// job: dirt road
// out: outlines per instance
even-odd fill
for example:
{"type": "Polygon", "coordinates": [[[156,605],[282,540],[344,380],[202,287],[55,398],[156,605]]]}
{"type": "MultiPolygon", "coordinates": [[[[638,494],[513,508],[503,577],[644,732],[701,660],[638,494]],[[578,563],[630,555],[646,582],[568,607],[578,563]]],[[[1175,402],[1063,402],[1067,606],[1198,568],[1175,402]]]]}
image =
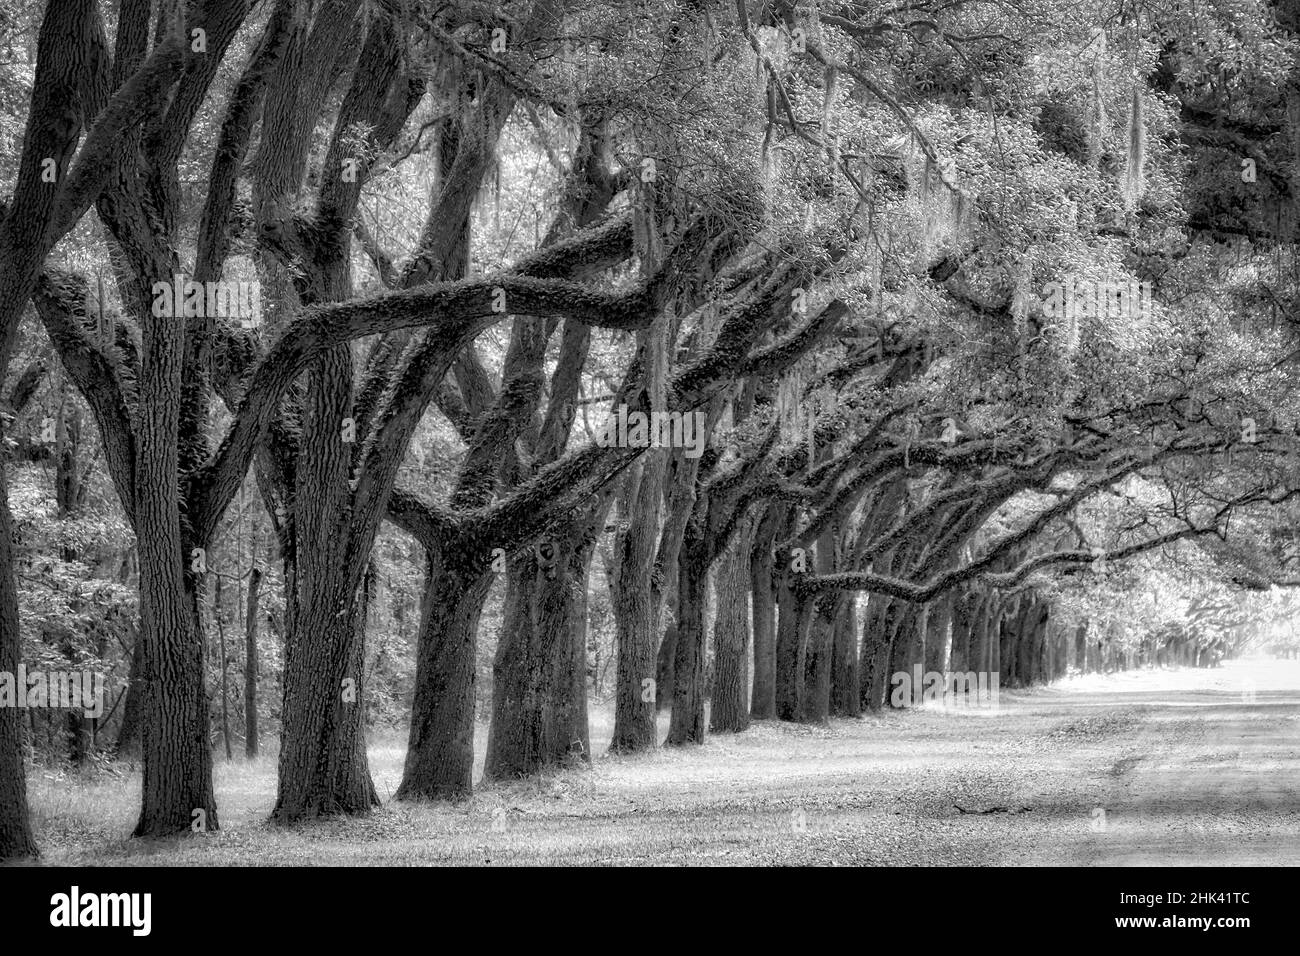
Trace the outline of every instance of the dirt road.
{"type": "MultiPolygon", "coordinates": [[[[704,746],[631,758],[603,757],[609,714],[593,713],[594,768],[561,772],[531,783],[483,787],[466,806],[411,807],[389,802],[367,820],[332,822],[284,832],[265,823],[274,801],[274,755],[253,764],[218,765],[217,786],[223,830],[194,839],[145,843],[126,839],[138,804],[138,775],[93,783],[34,778],[33,803],[48,863],[273,863],[467,864],[543,863],[638,865],[771,863],[933,865],[1300,864],[1300,662],[1250,661],[1211,670],[1153,671],[1080,679],[1023,693],[1003,692],[996,712],[919,710],[813,727],[763,723],[740,735],[712,737],[704,746]]],[[[402,747],[396,742],[371,746],[372,767],[381,796],[389,796],[400,778],[402,747]]]]}
{"type": "Polygon", "coordinates": [[[1112,680],[1108,689],[1065,695],[1068,703],[1137,708],[1135,732],[1123,736],[1099,804],[1106,809],[1105,824],[1071,854],[1070,862],[1113,865],[1148,864],[1179,865],[1300,864],[1300,695],[1297,662],[1232,661],[1219,670],[1136,675],[1112,680]]]}

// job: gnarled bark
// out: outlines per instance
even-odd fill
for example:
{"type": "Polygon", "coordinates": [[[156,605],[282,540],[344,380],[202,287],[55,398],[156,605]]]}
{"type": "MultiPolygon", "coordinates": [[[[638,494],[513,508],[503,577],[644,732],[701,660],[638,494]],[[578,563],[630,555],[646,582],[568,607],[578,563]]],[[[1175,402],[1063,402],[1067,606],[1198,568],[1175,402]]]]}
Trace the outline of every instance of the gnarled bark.
{"type": "Polygon", "coordinates": [[[748,728],[750,720],[749,695],[750,613],[748,596],[751,577],[750,556],[752,545],[752,525],[747,524],[728,546],[719,564],[717,572],[717,609],[714,625],[714,677],[710,711],[710,731],[715,732],[739,732],[748,728]]]}

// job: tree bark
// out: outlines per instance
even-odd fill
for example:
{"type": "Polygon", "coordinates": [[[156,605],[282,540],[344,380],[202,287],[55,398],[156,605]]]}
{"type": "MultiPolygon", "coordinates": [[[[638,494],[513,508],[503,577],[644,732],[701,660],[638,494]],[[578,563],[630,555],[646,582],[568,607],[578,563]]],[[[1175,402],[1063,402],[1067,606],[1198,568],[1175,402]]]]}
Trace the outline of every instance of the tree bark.
{"type": "Polygon", "coordinates": [[[796,572],[790,570],[790,554],[786,552],[780,556],[781,566],[777,571],[777,593],[779,608],[776,654],[776,715],[780,720],[795,721],[800,717],[807,655],[807,643],[812,614],[811,599],[804,597],[794,589],[792,577],[796,572]]]}
{"type": "Polygon", "coordinates": [[[861,654],[864,670],[861,686],[863,705],[870,712],[879,713],[885,705],[889,687],[888,663],[889,659],[890,639],[897,602],[890,598],[879,595],[872,595],[868,602],[867,612],[864,616],[861,654]]]}
{"type": "Polygon", "coordinates": [[[491,780],[524,777],[573,758],[589,760],[590,746],[586,718],[585,663],[585,628],[578,625],[580,613],[585,626],[585,602],[579,600],[584,591],[592,550],[591,542],[554,541],[529,550],[511,563],[502,633],[493,669],[493,714],[484,775],[491,780]]]}
{"type": "MultiPolygon", "coordinates": [[[[911,694],[903,693],[900,704],[896,704],[894,691],[898,688],[893,683],[894,676],[903,673],[913,677],[913,665],[920,662],[922,656],[923,624],[922,618],[923,610],[903,602],[899,602],[889,640],[889,649],[886,690],[891,708],[911,707],[922,689],[911,685],[911,694]]],[[[906,690],[910,684],[905,683],[901,686],[906,690]]]]}
{"type": "MultiPolygon", "coordinates": [[[[141,536],[141,639],[144,644],[142,750],[143,776],[142,808],[134,836],[164,836],[195,829],[212,831],[218,828],[211,772],[211,752],[198,581],[183,581],[178,560],[159,553],[157,542],[141,536]]],[[[141,500],[140,509],[145,512],[150,506],[141,500]]],[[[151,523],[148,517],[142,518],[146,528],[151,523]]]]}
{"type": "Polygon", "coordinates": [[[862,711],[855,606],[856,602],[854,596],[849,594],[841,601],[834,627],[833,637],[830,714],[839,717],[859,717],[862,711]]]}
{"type": "Polygon", "coordinates": [[[926,618],[925,649],[924,672],[944,673],[947,668],[948,650],[950,639],[949,629],[952,616],[952,601],[946,596],[937,600],[930,605],[926,618]]]}
{"type": "MultiPolygon", "coordinates": [[[[0,861],[37,855],[38,850],[30,825],[26,792],[22,718],[22,711],[14,707],[0,707],[0,861]]],[[[18,600],[13,569],[12,521],[8,501],[7,479],[4,468],[0,467],[0,671],[16,675],[21,659],[18,600]]]]}
{"type": "MultiPolygon", "coordinates": [[[[809,603],[810,624],[804,675],[804,684],[800,705],[800,721],[821,724],[829,718],[832,662],[835,622],[843,595],[839,591],[819,595],[809,603]]],[[[830,525],[818,536],[816,544],[816,569],[818,574],[829,574],[835,572],[838,530],[834,525],[830,525]]]]}
{"type": "Polygon", "coordinates": [[[714,680],[710,713],[710,731],[715,732],[739,732],[748,728],[750,720],[749,692],[750,614],[748,597],[751,578],[750,558],[752,545],[752,522],[747,522],[725,551],[717,572],[718,605],[714,625],[714,680]]]}
{"type": "Polygon", "coordinates": [[[705,736],[703,675],[706,660],[705,637],[705,610],[709,564],[703,541],[689,530],[680,553],[678,568],[677,636],[673,659],[673,691],[670,729],[665,740],[666,745],[702,744],[705,736]]]}
{"type": "Polygon", "coordinates": [[[259,751],[258,686],[258,669],[259,657],[257,644],[258,622],[258,610],[262,572],[260,568],[253,567],[250,573],[245,631],[244,707],[245,727],[245,750],[247,759],[257,758],[259,751]]]}
{"type": "Polygon", "coordinates": [[[216,575],[213,593],[213,620],[218,636],[218,651],[221,670],[219,684],[221,696],[220,709],[220,718],[223,743],[228,763],[234,758],[230,738],[228,656],[224,622],[222,577],[216,575]]]}
{"type": "Polygon", "coordinates": [[[140,558],[141,638],[144,644],[145,719],[142,729],[143,786],[141,815],[134,832],[136,836],[163,836],[198,828],[210,831],[219,828],[213,790],[201,599],[207,542],[187,541],[182,531],[180,510],[179,443],[180,410],[175,397],[181,394],[184,325],[176,320],[155,319],[144,326],[140,380],[141,406],[147,410],[137,425],[137,459],[134,490],[136,534],[140,558]]]}
{"type": "Polygon", "coordinates": [[[781,520],[781,505],[769,505],[759,521],[751,551],[750,566],[751,572],[754,670],[750,712],[752,720],[773,719],[776,715],[776,634],[773,547],[781,520]]]}
{"type": "Polygon", "coordinates": [[[831,677],[833,666],[834,633],[843,597],[842,593],[829,593],[820,595],[810,603],[810,624],[800,711],[800,721],[810,723],[823,723],[828,719],[830,711],[831,677]]]}
{"type": "Polygon", "coordinates": [[[475,572],[471,556],[454,548],[430,554],[418,639],[414,697],[408,747],[402,779],[395,797],[402,800],[462,800],[472,793],[475,713],[476,649],[477,627],[491,581],[490,574],[475,572]]]}
{"type": "Polygon", "coordinates": [[[614,544],[617,557],[613,594],[617,653],[615,701],[615,727],[609,750],[618,753],[635,753],[656,747],[656,713],[672,688],[660,686],[663,676],[655,666],[660,647],[652,582],[668,455],[666,451],[651,451],[642,457],[629,476],[630,486],[624,500],[623,522],[614,544]]]}

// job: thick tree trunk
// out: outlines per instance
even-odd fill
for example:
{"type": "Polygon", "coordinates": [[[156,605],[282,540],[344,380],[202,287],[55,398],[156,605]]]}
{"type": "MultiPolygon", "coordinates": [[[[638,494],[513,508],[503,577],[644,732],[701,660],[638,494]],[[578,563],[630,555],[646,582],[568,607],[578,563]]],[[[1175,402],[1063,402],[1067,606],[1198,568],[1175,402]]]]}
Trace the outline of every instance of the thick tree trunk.
{"type": "Polygon", "coordinates": [[[589,759],[590,746],[586,718],[585,668],[585,631],[576,620],[586,607],[579,600],[584,594],[593,543],[544,542],[544,560],[534,548],[510,563],[502,632],[493,669],[493,717],[488,741],[485,776],[492,780],[527,776],[571,758],[589,759]]]}
{"type": "Polygon", "coordinates": [[[279,793],[273,816],[277,822],[291,823],[323,816],[364,814],[380,803],[368,770],[364,728],[364,630],[368,604],[340,588],[330,600],[315,599],[298,605],[292,629],[286,634],[283,678],[282,741],[278,767],[279,793]]]}
{"type": "MultiPolygon", "coordinates": [[[[332,350],[309,370],[303,410],[303,434],[294,478],[292,623],[287,626],[283,675],[282,741],[278,770],[278,796],[273,818],[284,824],[333,814],[366,814],[379,801],[370,777],[365,746],[363,691],[366,606],[363,580],[370,547],[358,545],[367,516],[354,513],[349,480],[353,447],[341,438],[341,423],[352,414],[352,358],[347,346],[332,350]]],[[[347,285],[345,268],[338,266],[331,273],[330,288],[339,299],[347,285]]]]}
{"type": "MultiPolygon", "coordinates": [[[[26,792],[23,739],[22,711],[15,707],[0,707],[0,861],[37,855],[37,847],[30,825],[26,792]]],[[[8,501],[7,478],[0,466],[0,672],[16,675],[21,658],[18,600],[13,571],[12,520],[8,501]]]]}
{"type": "Polygon", "coordinates": [[[920,626],[922,610],[913,605],[898,601],[892,630],[890,634],[887,673],[887,694],[891,708],[911,707],[920,689],[909,683],[895,684],[893,678],[901,673],[907,674],[910,679],[913,675],[913,663],[919,663],[922,655],[920,626]],[[900,685],[904,690],[898,691],[900,685]]]}
{"type": "Polygon", "coordinates": [[[414,696],[409,741],[402,780],[395,797],[404,800],[461,800],[471,795],[474,754],[476,642],[478,624],[492,579],[488,573],[476,573],[470,557],[455,551],[430,555],[418,638],[414,696]]]}
{"type": "Polygon", "coordinates": [[[655,679],[658,692],[657,709],[662,710],[669,706],[675,695],[675,665],[680,628],[674,616],[678,608],[679,559],[686,535],[688,522],[695,511],[696,486],[695,481],[698,470],[698,459],[687,460],[678,453],[668,472],[665,486],[666,512],[652,575],[651,603],[656,633],[662,632],[655,663],[656,668],[655,679]]]}
{"type": "Polygon", "coordinates": [[[199,560],[206,562],[203,541],[186,546],[182,533],[178,467],[180,410],[175,399],[182,387],[183,324],[156,320],[144,329],[140,380],[142,413],[138,427],[135,484],[135,527],[140,559],[141,638],[144,644],[145,719],[142,729],[142,811],[134,833],[138,836],[165,836],[193,829],[216,830],[218,825],[213,789],[200,593],[203,583],[199,560]]]}
{"type": "MultiPolygon", "coordinates": [[[[810,623],[804,675],[804,686],[800,703],[800,721],[823,724],[828,718],[830,710],[832,660],[834,644],[834,630],[844,593],[827,591],[809,603],[810,623]]],[[[838,528],[829,525],[816,541],[816,570],[818,574],[832,574],[836,569],[838,528]]]]}
{"type": "Polygon", "coordinates": [[[809,634],[804,673],[804,684],[800,705],[800,721],[810,723],[823,723],[828,719],[830,710],[832,660],[834,644],[834,633],[843,597],[838,591],[819,595],[811,604],[809,634]]]}
{"type": "Polygon", "coordinates": [[[670,728],[665,741],[666,745],[702,744],[705,736],[704,703],[704,673],[706,658],[705,635],[705,612],[707,592],[708,562],[703,542],[689,531],[680,552],[678,566],[677,635],[673,659],[673,692],[670,728]]]}
{"type": "Polygon", "coordinates": [[[671,690],[661,686],[656,661],[659,645],[655,589],[652,585],[667,462],[667,451],[650,451],[631,470],[627,492],[623,498],[623,521],[615,541],[616,569],[613,592],[616,649],[615,726],[609,750],[618,753],[635,753],[656,747],[656,713],[671,690]]]}
{"type": "Polygon", "coordinates": [[[748,596],[751,577],[750,561],[751,543],[750,525],[747,521],[725,551],[719,563],[717,577],[718,606],[714,624],[714,680],[710,711],[710,730],[715,733],[744,731],[750,723],[749,692],[750,615],[748,596]]]}
{"type": "Polygon", "coordinates": [[[161,553],[157,542],[141,535],[141,639],[144,643],[142,751],[143,774],[142,809],[134,836],[163,836],[193,830],[214,830],[219,827],[212,784],[212,767],[199,593],[183,577],[176,554],[161,553]]]}
{"type": "Polygon", "coordinates": [[[885,706],[889,689],[888,663],[890,648],[890,639],[897,602],[892,599],[878,595],[872,595],[868,602],[867,612],[864,616],[861,646],[861,656],[864,671],[861,684],[861,697],[864,708],[871,712],[879,712],[885,706]]]}

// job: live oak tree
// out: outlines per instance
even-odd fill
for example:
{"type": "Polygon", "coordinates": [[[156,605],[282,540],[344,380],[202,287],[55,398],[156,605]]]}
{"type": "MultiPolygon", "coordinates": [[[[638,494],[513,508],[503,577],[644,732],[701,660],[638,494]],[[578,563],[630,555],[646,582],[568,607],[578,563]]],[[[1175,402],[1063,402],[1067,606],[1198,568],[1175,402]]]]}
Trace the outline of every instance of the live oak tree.
{"type": "MultiPolygon", "coordinates": [[[[109,56],[95,4],[83,2],[50,3],[42,21],[26,130],[11,199],[3,207],[0,232],[0,257],[4,277],[0,282],[0,369],[6,368],[20,317],[37,284],[46,255],[88,208],[112,175],[114,141],[121,131],[137,127],[146,117],[157,93],[175,81],[183,59],[179,37],[165,35],[150,56],[118,63],[116,89],[109,88],[109,56]]],[[[9,708],[0,719],[0,856],[22,856],[35,851],[28,824],[17,712],[9,708]]],[[[17,673],[19,636],[7,491],[0,479],[0,629],[0,666],[9,674],[17,673]]]]}

